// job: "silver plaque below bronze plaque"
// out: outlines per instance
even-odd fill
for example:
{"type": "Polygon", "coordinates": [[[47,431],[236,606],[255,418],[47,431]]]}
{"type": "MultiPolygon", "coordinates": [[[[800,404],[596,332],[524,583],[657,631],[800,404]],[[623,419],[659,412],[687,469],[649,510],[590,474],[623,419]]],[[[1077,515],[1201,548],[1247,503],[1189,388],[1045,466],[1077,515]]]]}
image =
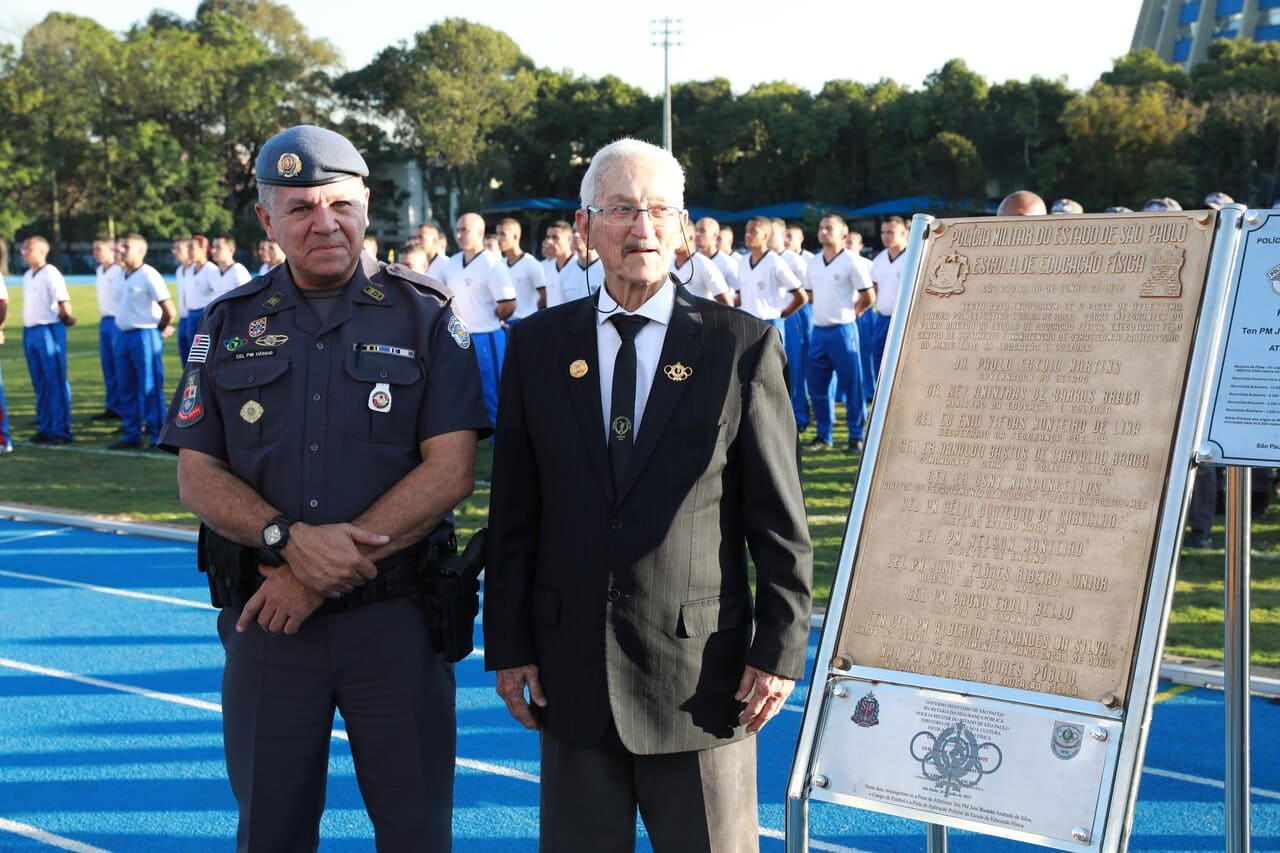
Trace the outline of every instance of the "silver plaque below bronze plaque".
{"type": "Polygon", "coordinates": [[[1203,212],[1183,215],[956,220],[934,223],[901,346],[887,411],[837,653],[847,663],[1101,702],[1113,707],[1125,701],[1172,446],[1214,233],[1214,216],[1203,212]]]}
{"type": "Polygon", "coordinates": [[[891,684],[841,678],[833,683],[809,797],[950,826],[988,832],[993,828],[1005,836],[1063,850],[1090,850],[1106,815],[1099,808],[1100,795],[1110,783],[1108,769],[1118,745],[1120,722],[1052,709],[985,700],[891,684]]]}

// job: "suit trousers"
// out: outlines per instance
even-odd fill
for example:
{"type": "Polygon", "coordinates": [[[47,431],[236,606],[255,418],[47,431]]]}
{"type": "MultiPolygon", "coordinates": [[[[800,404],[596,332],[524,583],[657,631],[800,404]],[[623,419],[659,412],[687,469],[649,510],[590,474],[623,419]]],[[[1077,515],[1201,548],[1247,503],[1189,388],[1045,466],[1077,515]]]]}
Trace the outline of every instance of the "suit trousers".
{"type": "Polygon", "coordinates": [[[699,751],[649,755],[631,754],[621,742],[611,722],[601,743],[590,747],[574,746],[543,731],[541,738],[541,816],[540,853],[634,853],[637,807],[656,853],[759,853],[756,772],[756,739],[753,735],[720,747],[699,751]]]}
{"type": "Polygon", "coordinates": [[[335,708],[341,711],[352,752],[357,780],[374,829],[378,853],[447,853],[451,845],[451,820],[456,742],[454,669],[431,647],[425,608],[406,597],[376,603],[348,612],[310,616],[295,636],[272,636],[253,624],[243,634],[235,631],[240,608],[223,609],[217,626],[227,655],[222,686],[225,749],[229,779],[239,807],[237,850],[270,853],[298,853],[317,850],[327,777],[329,748],[335,708]]]}

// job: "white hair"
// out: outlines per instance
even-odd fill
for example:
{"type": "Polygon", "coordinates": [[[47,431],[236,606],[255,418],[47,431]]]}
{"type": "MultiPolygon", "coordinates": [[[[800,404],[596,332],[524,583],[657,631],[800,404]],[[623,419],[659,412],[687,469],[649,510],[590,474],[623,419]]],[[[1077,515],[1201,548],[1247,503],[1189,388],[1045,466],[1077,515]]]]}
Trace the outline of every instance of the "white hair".
{"type": "Polygon", "coordinates": [[[665,149],[634,138],[622,138],[603,147],[596,152],[582,180],[580,191],[580,200],[583,208],[597,205],[600,188],[616,169],[630,161],[647,160],[662,170],[669,172],[677,187],[676,197],[666,200],[679,208],[684,206],[683,196],[685,183],[684,170],[678,160],[665,149]]]}

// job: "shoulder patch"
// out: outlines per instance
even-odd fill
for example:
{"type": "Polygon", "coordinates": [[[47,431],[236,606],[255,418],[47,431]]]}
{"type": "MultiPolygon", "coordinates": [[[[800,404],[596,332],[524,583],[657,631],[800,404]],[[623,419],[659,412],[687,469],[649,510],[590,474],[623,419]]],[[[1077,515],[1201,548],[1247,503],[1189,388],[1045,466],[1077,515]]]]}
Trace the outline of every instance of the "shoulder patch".
{"type": "Polygon", "coordinates": [[[440,281],[425,275],[412,271],[407,267],[398,263],[383,266],[381,272],[389,277],[403,281],[409,284],[421,295],[435,298],[443,304],[452,299],[453,295],[450,289],[440,281]]]}

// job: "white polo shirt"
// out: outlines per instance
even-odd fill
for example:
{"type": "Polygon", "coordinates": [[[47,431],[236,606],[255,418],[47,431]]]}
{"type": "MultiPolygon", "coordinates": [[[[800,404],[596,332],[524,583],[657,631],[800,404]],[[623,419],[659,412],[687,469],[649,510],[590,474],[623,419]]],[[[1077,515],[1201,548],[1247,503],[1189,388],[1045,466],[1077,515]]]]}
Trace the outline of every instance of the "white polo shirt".
{"type": "MultiPolygon", "coordinates": [[[[546,307],[550,308],[565,301],[562,297],[559,279],[563,268],[557,266],[556,258],[544,259],[540,262],[543,271],[546,302],[546,307]]],[[[575,261],[572,257],[565,262],[566,267],[575,261]]]]}
{"type": "Polygon", "coordinates": [[[435,256],[429,264],[427,270],[426,275],[444,284],[445,270],[449,262],[450,257],[443,253],[435,256]]]}
{"type": "Polygon", "coordinates": [[[121,331],[157,328],[161,313],[159,302],[172,299],[160,273],[148,264],[144,264],[132,273],[122,271],[122,275],[117,279],[116,298],[116,323],[121,331]]]}
{"type": "Polygon", "coordinates": [[[98,265],[96,269],[95,287],[100,317],[113,317],[115,313],[115,280],[122,272],[119,266],[113,265],[105,267],[98,265]]]}
{"type": "Polygon", "coordinates": [[[891,317],[898,297],[905,260],[906,248],[894,259],[890,259],[888,249],[882,250],[873,260],[871,276],[876,288],[876,299],[874,308],[880,316],[891,317]]]}
{"type": "Polygon", "coordinates": [[[216,264],[209,263],[218,274],[219,278],[216,292],[218,296],[231,291],[249,281],[252,277],[248,271],[242,264],[235,262],[225,271],[220,271],[216,264]]]}
{"type": "Polygon", "coordinates": [[[789,249],[784,249],[780,256],[798,280],[803,282],[807,273],[808,259],[789,249]]]}
{"type": "Polygon", "coordinates": [[[695,252],[688,257],[684,264],[678,264],[673,254],[671,270],[679,280],[693,294],[700,297],[714,300],[717,296],[730,294],[731,290],[723,276],[713,262],[705,256],[695,252]]]}
{"type": "Polygon", "coordinates": [[[870,289],[872,284],[866,269],[847,251],[842,249],[829,263],[823,255],[818,255],[809,263],[805,286],[812,292],[812,318],[815,326],[826,327],[850,324],[856,321],[855,305],[858,292],[870,289]]]}
{"type": "Polygon", "coordinates": [[[223,275],[219,270],[216,264],[206,261],[198,270],[192,267],[188,279],[188,310],[202,310],[222,292],[223,275]]]}
{"type": "MultiPolygon", "coordinates": [[[[572,301],[597,292],[603,284],[604,272],[602,263],[598,258],[584,269],[575,257],[565,264],[558,277],[559,300],[556,304],[572,301]]],[[[548,287],[548,306],[551,304],[551,291],[548,287]]]]}
{"type": "Polygon", "coordinates": [[[775,320],[781,318],[781,311],[791,300],[790,294],[801,287],[801,283],[777,253],[768,251],[754,265],[748,255],[739,266],[739,291],[742,309],[763,320],[775,320]]]}
{"type": "Polygon", "coordinates": [[[23,323],[25,327],[30,327],[53,324],[60,322],[58,306],[60,302],[70,302],[69,293],[63,277],[59,270],[50,264],[46,264],[35,272],[29,269],[23,275],[23,323]]]}
{"type": "Polygon", "coordinates": [[[513,264],[504,258],[509,276],[516,293],[516,309],[513,316],[518,319],[529,316],[538,309],[538,290],[544,287],[543,266],[529,253],[522,253],[519,259],[513,264]]]}
{"type": "Polygon", "coordinates": [[[473,334],[497,332],[503,325],[496,312],[497,303],[516,299],[516,292],[507,272],[505,259],[490,252],[480,251],[467,263],[464,252],[460,252],[450,258],[445,268],[443,282],[454,294],[453,309],[473,334]]]}
{"type": "Polygon", "coordinates": [[[719,251],[709,258],[718,268],[731,290],[737,290],[740,261],[738,257],[732,254],[719,251]]]}

